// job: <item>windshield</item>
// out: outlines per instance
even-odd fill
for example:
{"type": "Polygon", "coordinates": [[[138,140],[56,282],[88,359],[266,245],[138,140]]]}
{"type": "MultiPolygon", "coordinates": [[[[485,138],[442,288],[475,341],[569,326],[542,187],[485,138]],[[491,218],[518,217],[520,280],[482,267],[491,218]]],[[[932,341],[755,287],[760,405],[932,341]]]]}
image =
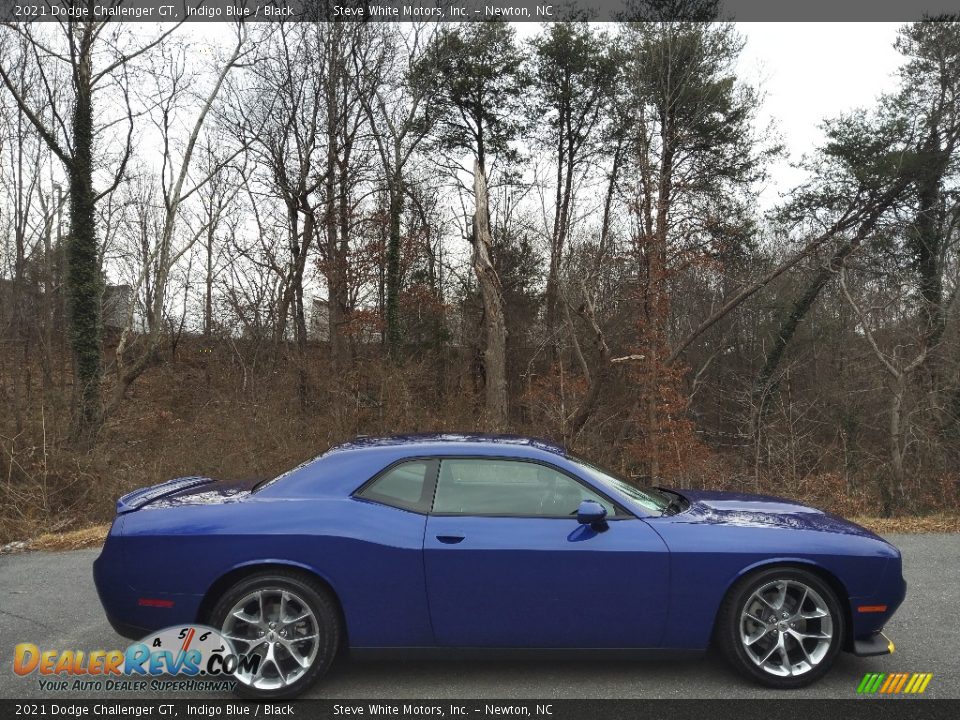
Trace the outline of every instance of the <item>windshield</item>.
{"type": "Polygon", "coordinates": [[[616,476],[598,467],[579,458],[571,457],[569,458],[583,473],[601,484],[614,489],[636,501],[645,509],[653,512],[663,514],[669,506],[672,498],[666,493],[653,488],[641,489],[616,476]]]}

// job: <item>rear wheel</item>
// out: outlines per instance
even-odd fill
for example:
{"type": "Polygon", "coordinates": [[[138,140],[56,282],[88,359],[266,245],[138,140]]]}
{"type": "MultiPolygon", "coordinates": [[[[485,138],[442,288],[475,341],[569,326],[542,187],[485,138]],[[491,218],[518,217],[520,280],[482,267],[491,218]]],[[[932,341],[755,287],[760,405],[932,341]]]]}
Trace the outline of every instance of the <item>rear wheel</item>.
{"type": "Polygon", "coordinates": [[[799,568],[786,567],[764,570],[750,575],[735,584],[723,602],[718,618],[718,638],[720,647],[727,659],[744,675],[771,687],[794,688],[806,686],[821,678],[829,669],[841,647],[844,634],[844,616],[835,592],[815,574],[799,568]]]}
{"type": "Polygon", "coordinates": [[[259,659],[255,668],[241,668],[234,674],[239,695],[261,698],[285,698],[299,695],[326,673],[337,651],[341,634],[339,614],[331,594],[321,585],[308,577],[295,572],[275,571],[248,577],[231,587],[219,600],[212,613],[212,623],[233,645],[238,654],[255,656],[259,659]]]}

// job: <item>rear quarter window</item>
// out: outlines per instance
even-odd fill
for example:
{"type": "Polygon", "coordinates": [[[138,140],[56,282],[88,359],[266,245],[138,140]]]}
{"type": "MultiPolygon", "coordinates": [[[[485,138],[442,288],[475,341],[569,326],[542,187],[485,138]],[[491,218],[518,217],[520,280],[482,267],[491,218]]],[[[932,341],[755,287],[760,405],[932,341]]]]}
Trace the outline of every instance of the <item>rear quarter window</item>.
{"type": "Polygon", "coordinates": [[[355,496],[377,503],[411,511],[424,512],[428,509],[432,498],[428,496],[428,474],[434,465],[432,461],[418,460],[401,463],[386,469],[360,490],[355,496]]]}

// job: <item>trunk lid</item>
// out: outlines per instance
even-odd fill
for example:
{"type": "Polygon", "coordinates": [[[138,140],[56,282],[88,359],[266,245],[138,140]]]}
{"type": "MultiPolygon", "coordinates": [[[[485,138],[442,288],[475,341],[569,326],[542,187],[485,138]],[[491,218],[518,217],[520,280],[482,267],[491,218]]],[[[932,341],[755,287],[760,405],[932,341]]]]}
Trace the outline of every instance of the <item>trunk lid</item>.
{"type": "Polygon", "coordinates": [[[218,504],[237,501],[248,495],[256,481],[251,481],[240,483],[224,483],[208,477],[191,476],[177,478],[155,485],[136,490],[123,496],[117,501],[116,510],[118,515],[135,511],[144,508],[152,509],[185,505],[218,504]]]}

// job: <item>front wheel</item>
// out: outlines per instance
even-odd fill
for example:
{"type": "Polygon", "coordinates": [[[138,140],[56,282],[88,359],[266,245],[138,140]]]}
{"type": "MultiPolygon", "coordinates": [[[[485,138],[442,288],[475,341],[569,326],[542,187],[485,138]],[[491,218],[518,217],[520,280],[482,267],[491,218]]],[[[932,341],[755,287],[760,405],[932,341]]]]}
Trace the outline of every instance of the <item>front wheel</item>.
{"type": "Polygon", "coordinates": [[[726,657],[742,674],[767,686],[784,689],[803,687],[816,681],[828,671],[841,647],[844,634],[844,616],[834,591],[814,573],[797,568],[772,568],[747,576],[732,587],[720,608],[717,631],[720,647],[726,657]]]}
{"type": "Polygon", "coordinates": [[[255,666],[240,667],[234,675],[239,695],[262,699],[287,698],[299,695],[326,673],[336,653],[341,633],[339,615],[331,595],[323,586],[307,577],[295,572],[275,571],[245,578],[230,588],[219,600],[212,613],[212,623],[233,646],[238,654],[258,658],[255,666]]]}

